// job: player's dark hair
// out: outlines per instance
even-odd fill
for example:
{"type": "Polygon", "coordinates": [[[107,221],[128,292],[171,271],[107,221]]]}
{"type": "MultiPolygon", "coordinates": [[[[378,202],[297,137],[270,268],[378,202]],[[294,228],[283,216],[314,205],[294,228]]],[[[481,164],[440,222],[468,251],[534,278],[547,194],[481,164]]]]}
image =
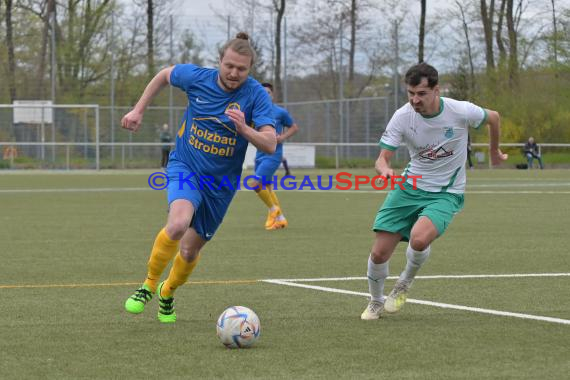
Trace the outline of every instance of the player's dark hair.
{"type": "Polygon", "coordinates": [[[265,83],[261,83],[262,87],[264,87],[269,88],[273,93],[274,89],[272,84],[268,82],[263,82],[265,83]]]}
{"type": "Polygon", "coordinates": [[[256,58],[256,54],[254,49],[251,45],[249,35],[245,32],[238,32],[235,37],[235,38],[228,41],[222,46],[219,52],[220,60],[222,60],[226,51],[230,49],[241,55],[247,56],[251,57],[251,66],[253,66],[256,58]]]}
{"type": "Polygon", "coordinates": [[[412,86],[416,86],[419,85],[423,78],[426,78],[428,82],[428,87],[433,88],[438,84],[438,71],[432,66],[424,62],[422,62],[413,66],[406,72],[405,77],[405,84],[412,86]]]}

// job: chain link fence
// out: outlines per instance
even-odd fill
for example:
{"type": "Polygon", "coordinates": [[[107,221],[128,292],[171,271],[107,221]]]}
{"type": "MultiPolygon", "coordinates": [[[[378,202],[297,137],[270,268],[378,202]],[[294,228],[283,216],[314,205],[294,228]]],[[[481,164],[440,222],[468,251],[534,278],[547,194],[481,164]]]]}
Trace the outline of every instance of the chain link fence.
{"type": "MultiPolygon", "coordinates": [[[[160,168],[161,148],[166,144],[159,141],[160,127],[171,119],[170,134],[174,137],[184,113],[184,107],[149,107],[145,113],[142,126],[136,134],[120,128],[120,119],[131,107],[101,107],[97,105],[50,105],[33,103],[24,105],[0,105],[0,169],[101,169],[160,168]]],[[[290,143],[307,144],[315,146],[316,163],[318,167],[344,167],[359,166],[372,167],[379,151],[377,143],[389,119],[387,98],[351,99],[292,103],[284,104],[301,129],[290,139],[290,143]]],[[[570,144],[550,143],[540,145],[546,167],[570,167],[568,159],[570,144]]],[[[511,167],[526,163],[522,150],[523,143],[503,143],[501,148],[511,155],[511,167]]],[[[477,167],[488,167],[488,143],[473,144],[473,159],[477,167]]],[[[409,160],[407,149],[403,147],[397,150],[393,162],[396,167],[401,166],[409,160]]]]}
{"type": "MultiPolygon", "coordinates": [[[[175,136],[184,113],[184,107],[150,107],[146,110],[141,128],[137,133],[130,133],[119,126],[123,115],[130,111],[131,107],[101,107],[97,105],[45,105],[33,104],[28,106],[0,105],[0,144],[3,154],[0,167],[5,168],[78,169],[127,168],[158,167],[160,162],[162,144],[159,139],[160,130],[163,124],[169,124],[170,135],[175,136]]],[[[316,146],[317,162],[334,162],[350,160],[374,160],[378,153],[376,145],[389,119],[388,100],[383,97],[303,102],[282,104],[290,113],[300,128],[299,132],[288,141],[292,142],[325,144],[316,146]]]]}

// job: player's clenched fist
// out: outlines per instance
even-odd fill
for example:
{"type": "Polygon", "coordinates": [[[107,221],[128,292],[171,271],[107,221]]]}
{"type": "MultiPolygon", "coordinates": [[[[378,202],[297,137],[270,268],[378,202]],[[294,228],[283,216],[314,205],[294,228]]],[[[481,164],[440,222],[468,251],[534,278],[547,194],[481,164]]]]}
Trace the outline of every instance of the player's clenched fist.
{"type": "Polygon", "coordinates": [[[121,123],[122,128],[135,132],[140,128],[142,120],[142,114],[134,110],[133,110],[128,113],[122,118],[121,123]]]}
{"type": "Polygon", "coordinates": [[[508,154],[502,153],[500,149],[495,149],[497,150],[491,150],[491,155],[490,153],[491,158],[491,162],[493,166],[500,165],[500,164],[508,159],[508,154]]]}

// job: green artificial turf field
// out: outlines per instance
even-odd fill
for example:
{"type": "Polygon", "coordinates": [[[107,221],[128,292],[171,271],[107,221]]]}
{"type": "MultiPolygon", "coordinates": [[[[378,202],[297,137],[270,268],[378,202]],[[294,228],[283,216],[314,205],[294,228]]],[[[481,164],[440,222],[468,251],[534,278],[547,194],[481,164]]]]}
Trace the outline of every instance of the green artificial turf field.
{"type": "MultiPolygon", "coordinates": [[[[202,259],[188,284],[176,292],[177,324],[163,325],[156,320],[157,303],[154,299],[142,315],[128,315],[123,308],[124,301],[144,279],[149,252],[156,234],[166,220],[165,192],[150,190],[146,181],[151,171],[76,173],[20,172],[0,175],[0,379],[154,378],[369,379],[563,379],[570,373],[570,266],[568,229],[570,210],[570,172],[562,170],[529,171],[483,170],[469,172],[465,208],[456,218],[444,236],[433,244],[431,258],[421,270],[410,294],[410,301],[399,314],[369,322],[358,319],[367,302],[366,262],[373,237],[370,226],[385,194],[365,186],[359,191],[278,191],[289,224],[287,230],[264,231],[265,207],[252,191],[238,192],[217,235],[204,249],[202,259]],[[215,325],[218,315],[230,305],[245,305],[256,311],[261,321],[261,338],[252,349],[228,350],[216,338],[215,325]]],[[[391,262],[391,276],[397,276],[405,264],[405,244],[400,244],[391,262]]],[[[294,175],[336,175],[336,171],[294,171],[294,175]]],[[[348,173],[372,175],[371,171],[359,170],[348,173]]],[[[385,290],[390,291],[395,279],[389,279],[385,290]]]]}

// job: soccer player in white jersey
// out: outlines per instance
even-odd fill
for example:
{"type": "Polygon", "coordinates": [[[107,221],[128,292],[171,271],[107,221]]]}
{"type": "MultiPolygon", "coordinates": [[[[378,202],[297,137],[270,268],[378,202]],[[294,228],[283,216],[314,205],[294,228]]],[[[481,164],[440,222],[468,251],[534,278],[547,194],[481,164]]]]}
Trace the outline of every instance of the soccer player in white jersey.
{"type": "Polygon", "coordinates": [[[387,177],[395,175],[389,163],[397,148],[403,143],[407,146],[411,159],[402,175],[407,178],[402,189],[398,186],[388,194],[375,219],[373,230],[376,235],[368,261],[367,276],[371,298],[360,318],[364,320],[378,319],[383,312],[392,313],[399,311],[405,302],[414,277],[430,255],[430,244],[444,233],[456,213],[463,208],[466,177],[465,166],[469,128],[479,129],[484,124],[489,124],[490,142],[490,158],[493,165],[498,165],[508,157],[499,150],[500,116],[496,111],[482,108],[466,101],[458,101],[440,96],[437,69],[425,63],[419,63],[409,69],[405,76],[409,103],[397,110],[391,119],[380,141],[381,152],[374,166],[378,174],[387,177]],[[389,273],[389,261],[399,241],[408,241],[406,266],[389,295],[384,298],[384,283],[389,273]]]}

